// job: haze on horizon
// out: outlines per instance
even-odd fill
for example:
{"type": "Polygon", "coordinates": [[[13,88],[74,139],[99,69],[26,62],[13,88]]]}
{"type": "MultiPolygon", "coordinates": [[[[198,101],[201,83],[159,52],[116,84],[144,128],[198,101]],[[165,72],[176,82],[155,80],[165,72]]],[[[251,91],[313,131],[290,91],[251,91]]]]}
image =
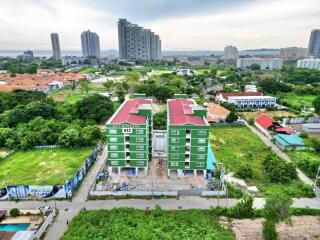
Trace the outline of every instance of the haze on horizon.
{"type": "Polygon", "coordinates": [[[53,1],[39,0],[2,0],[0,11],[0,50],[22,49],[51,50],[50,33],[55,32],[59,33],[62,50],[81,50],[80,34],[87,29],[98,33],[102,50],[111,49],[118,49],[117,22],[118,18],[126,18],[132,22],[153,30],[162,37],[162,50],[221,50],[227,45],[234,45],[241,49],[268,48],[276,48],[292,46],[307,47],[311,30],[315,28],[320,28],[320,0],[314,0],[225,0],[152,0],[148,1],[142,0],[93,0],[89,1],[81,0],[57,0],[53,1]]]}

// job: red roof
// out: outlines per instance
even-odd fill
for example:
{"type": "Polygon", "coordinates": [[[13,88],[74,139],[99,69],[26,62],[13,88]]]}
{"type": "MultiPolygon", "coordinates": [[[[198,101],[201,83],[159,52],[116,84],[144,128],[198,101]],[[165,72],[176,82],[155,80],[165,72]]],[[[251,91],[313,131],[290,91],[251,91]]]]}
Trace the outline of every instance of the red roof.
{"type": "Polygon", "coordinates": [[[263,127],[263,128],[268,129],[272,126],[273,126],[274,122],[272,118],[265,114],[260,115],[256,120],[256,123],[263,127]]]}
{"type": "Polygon", "coordinates": [[[262,96],[262,93],[258,92],[234,92],[232,93],[221,93],[221,94],[225,100],[226,99],[229,97],[245,96],[262,96]]]}
{"type": "Polygon", "coordinates": [[[132,99],[128,100],[123,104],[121,108],[112,119],[111,123],[116,124],[124,123],[137,124],[145,124],[146,122],[146,116],[138,115],[137,115],[139,107],[144,104],[151,104],[152,100],[140,98],[136,98],[138,99],[132,99]]]}
{"type": "Polygon", "coordinates": [[[291,135],[293,131],[292,130],[291,128],[287,127],[278,127],[280,128],[276,128],[275,131],[279,133],[284,133],[290,135],[291,135]]]}
{"type": "Polygon", "coordinates": [[[177,125],[193,124],[194,125],[206,125],[205,121],[202,118],[192,115],[192,105],[196,105],[195,104],[192,100],[184,99],[170,99],[169,101],[168,99],[169,112],[170,124],[177,125]]]}

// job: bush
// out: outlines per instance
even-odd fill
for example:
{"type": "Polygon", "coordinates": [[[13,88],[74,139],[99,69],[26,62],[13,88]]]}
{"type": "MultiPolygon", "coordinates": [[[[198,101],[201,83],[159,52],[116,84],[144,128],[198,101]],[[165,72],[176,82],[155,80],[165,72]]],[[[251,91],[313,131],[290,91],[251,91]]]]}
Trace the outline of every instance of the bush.
{"type": "Polygon", "coordinates": [[[250,178],[252,178],[253,174],[253,171],[250,165],[246,163],[242,163],[239,168],[236,172],[236,175],[241,178],[245,179],[250,178]]]}
{"type": "Polygon", "coordinates": [[[250,196],[245,196],[244,198],[239,201],[236,205],[232,207],[227,210],[227,215],[228,217],[241,219],[244,218],[252,218],[254,215],[253,202],[253,198],[250,196]]]}
{"type": "Polygon", "coordinates": [[[10,210],[10,216],[12,217],[16,217],[20,215],[19,209],[15,208],[14,208],[10,210]]]}
{"type": "Polygon", "coordinates": [[[308,138],[308,134],[306,133],[301,133],[299,136],[302,138],[308,138]]]}
{"type": "Polygon", "coordinates": [[[276,226],[274,222],[272,221],[264,221],[263,224],[263,235],[265,240],[276,240],[277,238],[276,226]]]}
{"type": "Polygon", "coordinates": [[[248,120],[248,124],[250,125],[254,125],[254,118],[250,117],[248,120]]]}

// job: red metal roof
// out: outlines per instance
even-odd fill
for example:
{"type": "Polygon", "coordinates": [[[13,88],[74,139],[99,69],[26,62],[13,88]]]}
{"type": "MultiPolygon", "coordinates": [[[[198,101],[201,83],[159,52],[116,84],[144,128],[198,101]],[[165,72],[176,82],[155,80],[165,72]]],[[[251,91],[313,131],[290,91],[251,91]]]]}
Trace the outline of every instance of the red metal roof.
{"type": "Polygon", "coordinates": [[[234,92],[232,93],[221,93],[221,94],[225,100],[226,99],[229,97],[245,96],[262,96],[262,93],[258,92],[234,92]]]}
{"type": "Polygon", "coordinates": [[[280,133],[284,133],[290,135],[293,133],[292,129],[288,127],[278,127],[280,128],[276,128],[275,131],[275,132],[280,133]]]}
{"type": "Polygon", "coordinates": [[[273,120],[272,118],[265,114],[260,115],[256,120],[256,123],[263,127],[263,128],[268,129],[272,126],[273,126],[274,121],[273,120]]]}
{"type": "Polygon", "coordinates": [[[137,115],[139,107],[144,104],[151,104],[152,100],[140,98],[136,98],[138,99],[132,99],[128,100],[123,104],[121,108],[116,114],[110,123],[115,124],[125,123],[136,124],[145,124],[146,122],[146,118],[145,116],[137,115]]]}
{"type": "Polygon", "coordinates": [[[205,121],[202,118],[192,115],[192,108],[191,106],[196,104],[191,100],[185,99],[170,99],[169,101],[168,99],[169,112],[169,116],[170,124],[177,125],[193,124],[194,125],[206,125],[205,121]]]}

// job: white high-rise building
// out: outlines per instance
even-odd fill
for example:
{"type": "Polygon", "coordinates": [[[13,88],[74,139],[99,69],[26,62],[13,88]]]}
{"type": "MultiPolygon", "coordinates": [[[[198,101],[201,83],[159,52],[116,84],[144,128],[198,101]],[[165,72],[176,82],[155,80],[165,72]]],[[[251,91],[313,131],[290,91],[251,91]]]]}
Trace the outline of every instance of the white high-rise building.
{"type": "Polygon", "coordinates": [[[118,24],[118,31],[119,53],[119,59],[140,60],[138,59],[147,60],[157,60],[161,59],[161,42],[160,37],[149,29],[145,29],[141,27],[136,24],[131,23],[125,19],[119,19],[118,24]]]}
{"type": "Polygon", "coordinates": [[[303,58],[305,58],[307,55],[307,50],[306,48],[296,47],[288,47],[286,48],[281,48],[280,51],[280,56],[283,60],[287,61],[296,60],[303,58]]]}
{"type": "Polygon", "coordinates": [[[320,70],[320,58],[308,58],[310,59],[306,59],[298,60],[297,65],[298,68],[306,68],[320,70]]]}
{"type": "Polygon", "coordinates": [[[100,58],[100,45],[99,36],[94,32],[92,32],[89,30],[85,31],[81,34],[81,39],[82,51],[83,57],[93,57],[100,58]]]}
{"type": "Polygon", "coordinates": [[[248,68],[252,66],[250,65],[257,64],[258,64],[262,70],[271,69],[269,70],[276,69],[281,69],[283,64],[283,60],[279,58],[238,58],[237,63],[237,68],[248,68]]]}
{"type": "Polygon", "coordinates": [[[61,60],[61,53],[59,37],[58,33],[51,33],[51,39],[53,55],[53,58],[57,60],[61,60]]]}
{"type": "Polygon", "coordinates": [[[310,37],[308,49],[308,56],[313,57],[320,57],[320,29],[316,29],[312,30],[310,37]]]}
{"type": "Polygon", "coordinates": [[[230,45],[230,46],[225,47],[223,57],[223,59],[228,60],[236,60],[238,57],[238,52],[237,47],[233,46],[230,45]]]}

